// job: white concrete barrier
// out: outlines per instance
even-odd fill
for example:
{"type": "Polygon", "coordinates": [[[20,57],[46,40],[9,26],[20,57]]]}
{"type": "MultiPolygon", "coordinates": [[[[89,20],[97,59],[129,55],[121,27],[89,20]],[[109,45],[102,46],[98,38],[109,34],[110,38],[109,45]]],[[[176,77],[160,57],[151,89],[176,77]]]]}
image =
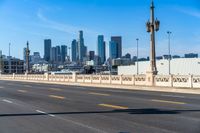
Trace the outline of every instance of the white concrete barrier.
{"type": "Polygon", "coordinates": [[[200,76],[193,76],[192,79],[192,84],[193,88],[200,88],[200,76]]]}
{"type": "Polygon", "coordinates": [[[121,79],[122,77],[122,84],[125,85],[135,85],[135,76],[129,75],[130,76],[126,76],[122,75],[121,79]]]}
{"type": "Polygon", "coordinates": [[[136,75],[135,78],[135,85],[140,86],[145,86],[146,84],[146,75],[136,75]]]}
{"type": "Polygon", "coordinates": [[[173,76],[165,75],[157,75],[155,78],[155,86],[166,87],[172,87],[173,86],[172,82],[173,76]]]}
{"type": "Polygon", "coordinates": [[[183,76],[179,75],[177,76],[173,76],[173,87],[185,87],[192,88],[192,76],[185,76],[181,75],[183,76]]]}
{"type": "MultiPolygon", "coordinates": [[[[63,75],[37,74],[24,74],[26,75],[18,74],[0,74],[0,79],[20,80],[27,80],[40,81],[59,82],[79,83],[100,84],[125,85],[147,86],[146,85],[146,75],[76,75],[75,73],[71,75],[63,75]]],[[[155,77],[155,86],[164,87],[176,87],[195,88],[200,88],[200,76],[184,75],[158,75],[156,76],[155,77]]]]}

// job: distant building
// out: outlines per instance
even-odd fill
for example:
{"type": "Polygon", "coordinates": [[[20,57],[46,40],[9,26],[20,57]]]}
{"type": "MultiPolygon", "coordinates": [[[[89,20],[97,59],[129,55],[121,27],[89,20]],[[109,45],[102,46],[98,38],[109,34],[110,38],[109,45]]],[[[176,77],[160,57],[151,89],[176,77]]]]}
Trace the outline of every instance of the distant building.
{"type": "Polygon", "coordinates": [[[182,58],[178,55],[171,56],[173,57],[171,58],[175,59],[182,58]]]}
{"type": "Polygon", "coordinates": [[[117,43],[113,41],[110,41],[109,46],[109,55],[110,59],[114,59],[118,58],[118,51],[117,48],[118,50],[117,43]]]}
{"type": "Polygon", "coordinates": [[[117,59],[113,59],[112,62],[112,66],[119,66],[130,65],[131,64],[131,60],[126,58],[119,58],[117,59]]]}
{"type": "Polygon", "coordinates": [[[56,56],[57,60],[56,58],[57,63],[60,63],[61,61],[61,50],[60,46],[56,46],[56,50],[57,58],[56,56]]]}
{"type": "Polygon", "coordinates": [[[49,39],[45,39],[44,42],[44,60],[48,62],[50,61],[50,57],[51,53],[50,55],[51,51],[51,46],[52,48],[51,40],[49,39]]]}
{"type": "Polygon", "coordinates": [[[24,48],[23,51],[23,59],[25,63],[26,61],[26,48],[24,48]]]}
{"type": "Polygon", "coordinates": [[[156,59],[158,60],[162,60],[163,58],[163,56],[157,56],[156,59]]]}
{"type": "MultiPolygon", "coordinates": [[[[171,72],[172,75],[200,75],[200,58],[180,58],[178,59],[172,59],[170,64],[171,72]]],[[[136,75],[137,73],[137,65],[135,64],[136,65],[119,66],[118,69],[118,74],[121,75],[136,75]]],[[[169,73],[169,61],[165,59],[166,60],[158,60],[157,63],[158,75],[168,75],[169,73]]],[[[150,62],[148,61],[143,61],[139,62],[139,74],[146,74],[147,69],[148,70],[150,62]]]]}
{"type": "Polygon", "coordinates": [[[117,54],[117,58],[121,58],[122,56],[122,37],[120,36],[112,36],[111,38],[111,42],[115,42],[116,44],[117,54]]]}
{"type": "Polygon", "coordinates": [[[104,40],[104,36],[103,35],[99,35],[97,41],[97,56],[101,57],[100,58],[100,63],[103,64],[105,63],[106,59],[106,45],[104,40]]]}
{"type": "Polygon", "coordinates": [[[167,59],[167,60],[171,59],[171,55],[163,55],[163,59],[167,59]]]}
{"type": "Polygon", "coordinates": [[[66,45],[62,45],[61,48],[61,61],[63,64],[66,60],[67,54],[67,46],[66,45]]]}
{"type": "Polygon", "coordinates": [[[95,52],[93,51],[89,51],[89,61],[96,59],[95,58],[95,52]]]}
{"type": "Polygon", "coordinates": [[[83,58],[86,57],[87,49],[87,48],[84,44],[83,31],[79,31],[78,45],[78,60],[81,62],[83,62],[83,58]]]}
{"type": "Polygon", "coordinates": [[[32,56],[30,56],[31,58],[31,64],[36,64],[42,60],[39,52],[34,52],[32,56]]]}
{"type": "Polygon", "coordinates": [[[51,62],[54,63],[57,61],[57,52],[56,47],[52,47],[51,50],[51,62]]]}
{"type": "Polygon", "coordinates": [[[123,58],[130,59],[131,59],[131,54],[127,53],[124,57],[123,55],[123,58]]]}
{"type": "Polygon", "coordinates": [[[24,61],[16,58],[9,57],[7,58],[2,58],[1,62],[2,66],[0,71],[2,72],[0,73],[6,74],[10,74],[15,73],[20,74],[24,73],[25,69],[24,68],[24,61]]]}
{"type": "Polygon", "coordinates": [[[192,53],[188,53],[190,54],[185,54],[185,56],[183,57],[188,58],[198,58],[198,54],[192,53]]]}
{"type": "Polygon", "coordinates": [[[78,55],[78,50],[77,52],[78,48],[77,41],[75,39],[72,41],[71,48],[71,52],[72,56],[71,54],[72,60],[72,62],[77,62],[78,57],[77,59],[78,55]]]}

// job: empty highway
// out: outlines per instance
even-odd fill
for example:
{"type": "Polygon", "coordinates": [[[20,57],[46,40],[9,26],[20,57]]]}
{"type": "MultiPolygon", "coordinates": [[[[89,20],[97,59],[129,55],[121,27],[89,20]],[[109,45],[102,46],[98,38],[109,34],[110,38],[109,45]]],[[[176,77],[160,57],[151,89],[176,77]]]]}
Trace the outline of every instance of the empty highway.
{"type": "Polygon", "coordinates": [[[200,96],[198,95],[182,94],[157,92],[137,91],[102,88],[95,88],[76,86],[58,85],[9,81],[0,81],[0,133],[200,133],[200,96]]]}

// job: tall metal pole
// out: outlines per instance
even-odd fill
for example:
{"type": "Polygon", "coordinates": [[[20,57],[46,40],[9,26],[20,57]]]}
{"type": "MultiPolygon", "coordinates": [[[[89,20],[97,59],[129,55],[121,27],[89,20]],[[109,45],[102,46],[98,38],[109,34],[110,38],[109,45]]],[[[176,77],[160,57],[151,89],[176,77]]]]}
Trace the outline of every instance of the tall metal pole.
{"type": "Polygon", "coordinates": [[[168,31],[167,30],[168,38],[168,54],[169,68],[169,75],[171,75],[171,45],[170,47],[171,40],[171,36],[172,32],[168,31]]]}
{"type": "Polygon", "coordinates": [[[139,55],[138,47],[139,39],[138,38],[136,39],[137,43],[137,75],[139,75],[139,63],[138,65],[139,61],[138,63],[139,59],[138,61],[139,55]]]}
{"type": "Polygon", "coordinates": [[[147,75],[148,83],[146,84],[150,85],[154,85],[154,80],[156,74],[157,76],[158,70],[157,72],[156,61],[156,57],[155,42],[155,31],[159,31],[160,23],[161,22],[156,19],[155,21],[154,14],[154,4],[153,0],[152,0],[150,8],[150,22],[149,20],[146,24],[147,32],[151,33],[150,34],[150,68],[148,72],[147,71],[147,75]]]}

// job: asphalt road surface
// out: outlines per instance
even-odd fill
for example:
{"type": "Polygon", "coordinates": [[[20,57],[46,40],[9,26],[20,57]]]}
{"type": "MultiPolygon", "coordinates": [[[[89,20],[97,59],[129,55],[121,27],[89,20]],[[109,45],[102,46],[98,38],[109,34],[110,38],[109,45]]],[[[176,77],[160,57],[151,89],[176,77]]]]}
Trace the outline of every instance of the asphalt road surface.
{"type": "Polygon", "coordinates": [[[32,83],[9,81],[0,81],[0,133],[200,133],[200,95],[179,94],[173,93],[139,91],[123,90],[104,88],[96,88],[76,86],[59,85],[32,83]]]}

